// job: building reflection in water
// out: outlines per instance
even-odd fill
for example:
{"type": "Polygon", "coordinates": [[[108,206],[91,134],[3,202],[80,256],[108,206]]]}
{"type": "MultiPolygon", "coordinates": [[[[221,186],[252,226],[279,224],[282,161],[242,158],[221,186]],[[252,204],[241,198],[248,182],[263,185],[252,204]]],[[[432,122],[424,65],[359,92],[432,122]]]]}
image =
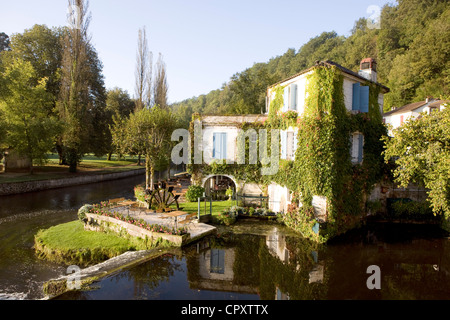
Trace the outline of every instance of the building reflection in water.
{"type": "MultiPolygon", "coordinates": [[[[240,293],[261,294],[261,281],[265,281],[264,290],[269,282],[272,287],[272,299],[279,300],[289,300],[291,297],[285,284],[280,282],[275,274],[280,269],[266,268],[270,265],[278,265],[288,272],[292,270],[296,273],[303,271],[305,284],[322,283],[324,278],[324,262],[319,260],[317,251],[310,252],[310,260],[315,262],[307,265],[300,265],[300,261],[294,257],[299,253],[292,252],[296,247],[290,249],[286,236],[276,227],[257,241],[253,240],[247,242],[248,247],[245,251],[241,246],[247,239],[238,237],[233,240],[218,244],[217,239],[196,243],[197,254],[189,263],[188,267],[191,271],[189,281],[191,289],[233,292],[240,293]],[[257,271],[257,275],[251,279],[242,273],[248,270],[257,271]]],[[[264,291],[266,298],[268,292],[264,291]]]]}
{"type": "Polygon", "coordinates": [[[197,252],[198,274],[196,279],[190,279],[190,287],[200,290],[220,291],[242,293],[257,294],[257,288],[245,285],[240,285],[236,284],[234,270],[235,258],[235,248],[219,248],[211,247],[209,242],[205,241],[197,244],[197,252]]]}

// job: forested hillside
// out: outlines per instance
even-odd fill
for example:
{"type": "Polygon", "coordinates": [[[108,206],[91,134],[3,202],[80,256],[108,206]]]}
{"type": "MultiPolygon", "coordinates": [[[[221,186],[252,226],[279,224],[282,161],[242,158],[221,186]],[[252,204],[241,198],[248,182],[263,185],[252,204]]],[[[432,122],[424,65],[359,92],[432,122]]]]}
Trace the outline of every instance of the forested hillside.
{"type": "Polygon", "coordinates": [[[390,88],[392,92],[385,96],[385,110],[402,106],[410,102],[424,100],[426,96],[441,97],[448,97],[450,90],[450,7],[448,0],[398,0],[396,4],[386,5],[381,11],[381,29],[368,29],[366,19],[360,18],[355,23],[350,36],[342,36],[333,31],[325,32],[311,39],[297,50],[292,48],[287,50],[283,55],[275,57],[265,63],[255,63],[252,67],[237,73],[221,88],[204,95],[172,104],[174,111],[188,123],[192,113],[229,114],[261,113],[265,104],[265,93],[268,86],[314,65],[315,61],[329,59],[357,72],[362,58],[369,57],[376,58],[378,65],[378,81],[390,88]]]}

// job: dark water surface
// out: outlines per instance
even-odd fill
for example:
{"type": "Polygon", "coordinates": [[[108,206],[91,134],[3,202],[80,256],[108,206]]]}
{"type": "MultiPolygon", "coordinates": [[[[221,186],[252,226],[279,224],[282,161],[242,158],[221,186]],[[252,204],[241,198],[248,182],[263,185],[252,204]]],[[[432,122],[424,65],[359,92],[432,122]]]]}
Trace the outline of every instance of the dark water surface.
{"type": "MultiPolygon", "coordinates": [[[[93,290],[65,294],[59,299],[126,300],[150,299],[156,300],[258,300],[289,299],[293,300],[364,299],[386,300],[403,299],[450,299],[450,242],[445,233],[435,226],[415,225],[373,224],[352,232],[326,245],[318,245],[305,240],[279,225],[252,221],[241,221],[232,227],[220,228],[217,236],[211,236],[175,252],[124,270],[105,278],[91,286],[93,290]],[[367,273],[368,266],[379,266],[381,290],[368,290],[367,281],[372,274],[367,273]]],[[[118,197],[133,198],[133,187],[144,181],[142,176],[115,181],[16,196],[0,197],[0,299],[42,299],[42,285],[45,281],[65,274],[66,267],[37,259],[32,248],[34,234],[40,229],[76,219],[76,211],[81,205],[118,197]]]]}
{"type": "Polygon", "coordinates": [[[0,299],[43,299],[42,284],[50,279],[58,277],[66,274],[66,267],[37,259],[33,248],[34,236],[39,230],[77,219],[77,210],[85,203],[97,203],[104,200],[120,197],[134,198],[133,187],[145,181],[145,175],[112,181],[57,189],[10,196],[0,196],[0,299]]]}
{"type": "Polygon", "coordinates": [[[106,278],[92,285],[93,290],[66,294],[59,299],[98,300],[139,300],[143,299],[180,300],[334,300],[350,299],[355,300],[450,299],[450,243],[442,232],[435,227],[424,226],[374,225],[354,232],[328,245],[316,245],[297,236],[289,235],[289,231],[277,225],[265,225],[248,221],[239,223],[231,229],[222,229],[218,236],[210,237],[172,254],[155,259],[106,278]],[[368,266],[380,266],[381,290],[370,290],[367,286],[367,280],[372,274],[367,273],[368,266]]]}

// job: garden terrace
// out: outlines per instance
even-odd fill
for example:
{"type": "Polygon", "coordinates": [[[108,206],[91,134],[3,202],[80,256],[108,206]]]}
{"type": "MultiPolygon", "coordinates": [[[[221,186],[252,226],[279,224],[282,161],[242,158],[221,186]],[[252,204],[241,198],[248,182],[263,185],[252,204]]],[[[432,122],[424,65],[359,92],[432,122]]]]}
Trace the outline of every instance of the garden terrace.
{"type": "Polygon", "coordinates": [[[166,240],[172,243],[176,246],[182,246],[187,244],[200,238],[215,232],[216,228],[206,224],[197,222],[195,218],[188,222],[190,212],[180,212],[180,216],[174,217],[167,216],[167,213],[155,213],[148,209],[126,205],[122,205],[120,202],[111,206],[107,203],[93,206],[85,215],[85,228],[90,230],[101,231],[106,229],[121,234],[124,230],[128,234],[135,237],[154,240],[161,239],[166,240]]]}

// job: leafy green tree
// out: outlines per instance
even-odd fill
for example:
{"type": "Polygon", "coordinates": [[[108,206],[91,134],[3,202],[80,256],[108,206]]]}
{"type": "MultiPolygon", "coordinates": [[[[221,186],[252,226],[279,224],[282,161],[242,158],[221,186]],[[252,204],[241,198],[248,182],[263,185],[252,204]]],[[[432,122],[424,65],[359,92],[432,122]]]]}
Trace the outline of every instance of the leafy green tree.
{"type": "MultiPolygon", "coordinates": [[[[13,34],[11,37],[10,51],[4,54],[5,63],[9,63],[18,58],[31,63],[36,73],[36,79],[47,78],[46,90],[52,94],[54,103],[49,108],[54,109],[60,88],[60,72],[62,56],[62,50],[61,41],[65,32],[63,28],[55,28],[51,29],[44,25],[36,25],[31,28],[26,30],[22,33],[13,34]]],[[[54,111],[49,109],[49,113],[54,111]]]]}
{"type": "Polygon", "coordinates": [[[146,28],[144,27],[141,29],[139,29],[138,36],[138,48],[136,56],[135,82],[136,104],[136,109],[141,109],[145,107],[150,107],[152,104],[152,81],[153,59],[153,55],[148,46],[148,42],[146,34],[146,28]]]}
{"type": "Polygon", "coordinates": [[[60,118],[64,123],[64,130],[60,142],[63,147],[63,154],[71,172],[76,172],[78,164],[84,154],[93,151],[97,157],[108,152],[108,138],[106,134],[108,121],[105,112],[106,93],[102,72],[102,65],[93,46],[90,42],[88,31],[91,16],[88,12],[88,2],[83,0],[70,0],[69,4],[78,8],[78,14],[73,26],[67,29],[64,38],[64,49],[62,58],[61,87],[57,104],[60,118]]]}
{"type": "Polygon", "coordinates": [[[156,106],[150,109],[146,108],[138,110],[131,114],[128,119],[117,121],[116,126],[112,130],[114,145],[123,153],[127,153],[141,154],[145,156],[146,166],[146,188],[153,189],[155,167],[161,164],[161,159],[170,155],[172,143],[171,140],[171,135],[177,124],[176,120],[171,111],[165,110],[156,106]]]}
{"type": "MultiPolygon", "coordinates": [[[[7,131],[6,130],[6,124],[4,112],[3,113],[2,108],[0,108],[0,164],[3,158],[3,152],[7,149],[6,138],[7,131]]],[[[1,82],[0,84],[1,86],[1,82]]]]}
{"type": "Polygon", "coordinates": [[[132,99],[127,91],[117,87],[107,91],[106,110],[112,115],[123,117],[127,117],[134,111],[135,107],[135,101],[132,99]]]}
{"type": "Polygon", "coordinates": [[[248,69],[241,73],[235,74],[232,78],[230,85],[230,90],[233,95],[232,97],[233,113],[238,114],[256,114],[263,113],[265,109],[265,100],[266,90],[269,85],[273,83],[274,77],[270,75],[265,66],[261,65],[257,66],[255,65],[253,69],[248,69]]]}
{"type": "Polygon", "coordinates": [[[105,111],[107,119],[109,130],[105,133],[108,135],[107,139],[111,142],[107,143],[110,148],[108,152],[108,161],[111,161],[111,156],[114,150],[112,139],[112,135],[111,131],[114,124],[120,122],[121,119],[125,119],[134,111],[135,107],[135,101],[131,99],[127,91],[123,90],[119,88],[115,88],[107,91],[106,109],[105,111]]]}
{"type": "Polygon", "coordinates": [[[393,90],[392,94],[387,96],[387,102],[392,105],[398,107],[414,101],[421,101],[427,96],[432,96],[437,97],[450,94],[450,84],[448,76],[450,68],[450,8],[442,13],[438,18],[427,22],[427,28],[419,34],[415,35],[414,39],[408,42],[409,48],[404,54],[398,55],[394,59],[392,68],[389,74],[389,85],[393,86],[393,90]]]}
{"type": "Polygon", "coordinates": [[[3,83],[0,90],[0,114],[6,130],[3,143],[12,148],[20,154],[27,156],[31,163],[30,174],[33,174],[33,162],[37,161],[41,163],[46,159],[46,154],[50,151],[54,144],[55,138],[61,128],[57,119],[48,115],[48,105],[51,104],[51,95],[46,90],[46,78],[36,81],[36,72],[30,62],[20,60],[16,60],[13,64],[9,65],[2,74],[3,83]]]}
{"type": "Polygon", "coordinates": [[[2,32],[0,34],[0,52],[10,50],[10,41],[9,37],[6,33],[2,32]]]}
{"type": "Polygon", "coordinates": [[[168,109],[168,88],[167,75],[166,66],[164,62],[161,53],[156,64],[155,77],[154,76],[153,90],[153,99],[154,105],[156,105],[163,109],[168,109]]]}
{"type": "MultiPolygon", "coordinates": [[[[18,33],[11,36],[11,51],[2,53],[1,62],[6,65],[11,63],[16,59],[21,59],[31,63],[36,73],[36,80],[43,78],[47,78],[46,87],[47,92],[51,94],[52,103],[48,105],[48,112],[49,116],[59,115],[55,107],[58,99],[60,89],[61,79],[62,49],[62,42],[66,29],[64,28],[55,28],[51,29],[44,25],[35,25],[31,28],[26,30],[22,33],[18,33]]],[[[60,156],[60,164],[63,164],[62,145],[58,143],[58,139],[55,146],[60,156]]]]}
{"type": "Polygon", "coordinates": [[[334,31],[322,33],[301,46],[298,51],[291,48],[281,55],[270,59],[267,63],[258,63],[247,69],[234,75],[228,85],[203,95],[174,104],[174,107],[182,106],[191,106],[193,112],[222,114],[231,113],[260,113],[260,109],[255,105],[260,104],[265,92],[263,69],[271,78],[266,80],[272,84],[313,66],[318,61],[329,59],[353,71],[358,73],[361,59],[371,57],[377,60],[378,81],[391,89],[390,94],[386,95],[384,103],[385,111],[421,100],[430,95],[436,97],[449,94],[450,73],[449,56],[450,38],[449,33],[450,10],[447,0],[398,0],[397,3],[385,5],[381,11],[381,29],[369,28],[365,17],[357,19],[349,37],[340,36],[334,31]]]}
{"type": "Polygon", "coordinates": [[[405,122],[402,126],[393,131],[394,138],[385,137],[386,147],[384,154],[386,163],[395,159],[396,167],[394,171],[395,180],[402,186],[406,187],[410,182],[422,184],[428,189],[429,200],[435,214],[444,214],[447,219],[450,217],[450,108],[447,107],[445,110],[427,115],[423,115],[418,119],[405,122]]]}

